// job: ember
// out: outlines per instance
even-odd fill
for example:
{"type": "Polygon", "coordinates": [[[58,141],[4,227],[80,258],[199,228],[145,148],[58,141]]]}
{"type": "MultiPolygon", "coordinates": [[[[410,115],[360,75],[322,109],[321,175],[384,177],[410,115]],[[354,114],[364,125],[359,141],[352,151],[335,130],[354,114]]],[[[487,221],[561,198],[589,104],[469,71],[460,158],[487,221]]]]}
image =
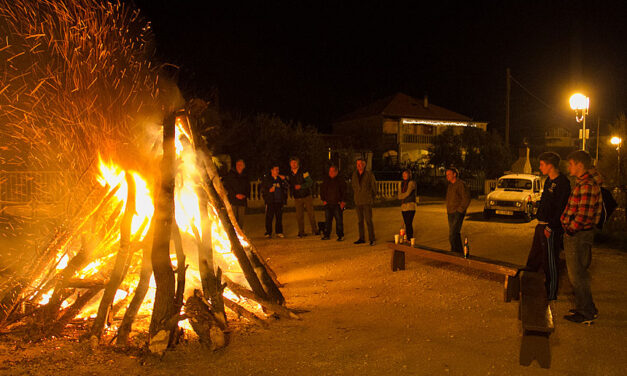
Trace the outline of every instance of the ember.
{"type": "Polygon", "coordinates": [[[152,315],[150,349],[159,353],[179,340],[178,322],[186,319],[212,349],[225,345],[226,309],[258,324],[266,312],[293,318],[298,316],[283,306],[284,300],[274,274],[237,224],[209,150],[195,128],[195,113],[190,109],[173,112],[182,105],[174,88],[159,77],[159,67],[149,62],[150,26],[136,11],[120,3],[90,0],[56,1],[0,0],[0,31],[7,36],[0,44],[0,56],[5,74],[0,77],[1,139],[9,141],[0,155],[1,162],[19,168],[57,169],[62,177],[55,202],[58,224],[30,262],[0,284],[0,326],[8,330],[25,330],[32,335],[43,336],[60,333],[73,319],[94,319],[87,337],[95,344],[105,333],[117,334],[117,345],[126,345],[134,321],[152,315]],[[161,173],[152,168],[161,160],[161,173]]]}

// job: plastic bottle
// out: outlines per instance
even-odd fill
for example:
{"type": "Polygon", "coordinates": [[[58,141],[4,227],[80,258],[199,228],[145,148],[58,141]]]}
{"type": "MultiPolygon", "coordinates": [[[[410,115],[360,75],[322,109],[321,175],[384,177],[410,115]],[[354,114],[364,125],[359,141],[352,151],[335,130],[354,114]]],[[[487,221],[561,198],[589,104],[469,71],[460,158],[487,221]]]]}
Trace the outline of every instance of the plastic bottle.
{"type": "Polygon", "coordinates": [[[464,258],[468,258],[470,254],[469,246],[468,242],[468,238],[466,237],[465,236],[464,241],[463,252],[464,258]]]}

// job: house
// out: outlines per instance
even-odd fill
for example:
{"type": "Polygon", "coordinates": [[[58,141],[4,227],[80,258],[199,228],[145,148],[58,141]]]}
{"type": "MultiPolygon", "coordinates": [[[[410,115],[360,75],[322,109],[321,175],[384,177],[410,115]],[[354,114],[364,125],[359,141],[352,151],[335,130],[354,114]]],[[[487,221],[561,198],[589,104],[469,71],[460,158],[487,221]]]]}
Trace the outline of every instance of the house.
{"type": "Polygon", "coordinates": [[[398,93],[392,96],[382,99],[339,118],[333,124],[333,134],[341,135],[352,141],[352,147],[362,149],[368,149],[373,151],[375,160],[379,159],[394,165],[416,162],[425,162],[430,148],[433,144],[435,137],[449,128],[453,128],[455,132],[461,133],[465,127],[476,127],[486,130],[487,122],[475,122],[469,117],[430,103],[427,96],[420,100],[402,93],[398,93]]]}

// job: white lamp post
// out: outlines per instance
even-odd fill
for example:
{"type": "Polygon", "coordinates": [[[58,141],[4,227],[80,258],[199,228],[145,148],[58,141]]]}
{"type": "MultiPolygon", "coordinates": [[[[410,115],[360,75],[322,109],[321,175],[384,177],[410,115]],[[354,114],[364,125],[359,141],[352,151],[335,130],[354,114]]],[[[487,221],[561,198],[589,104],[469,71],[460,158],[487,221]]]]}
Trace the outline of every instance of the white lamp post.
{"type": "Polygon", "coordinates": [[[616,145],[617,155],[618,158],[617,163],[617,186],[620,187],[621,185],[621,151],[622,141],[621,137],[613,136],[610,141],[612,145],[616,145]]]}
{"type": "Polygon", "coordinates": [[[575,112],[576,117],[576,121],[582,123],[582,149],[585,150],[586,148],[586,131],[585,118],[588,113],[589,105],[589,98],[582,94],[576,93],[570,97],[570,106],[575,112]]]}

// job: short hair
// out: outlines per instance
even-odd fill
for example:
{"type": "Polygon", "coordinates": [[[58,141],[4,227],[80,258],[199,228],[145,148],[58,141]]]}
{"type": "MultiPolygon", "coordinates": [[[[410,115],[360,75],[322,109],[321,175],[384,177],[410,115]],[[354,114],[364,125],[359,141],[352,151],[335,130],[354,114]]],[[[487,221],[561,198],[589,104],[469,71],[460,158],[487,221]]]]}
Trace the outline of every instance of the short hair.
{"type": "Polygon", "coordinates": [[[589,169],[592,167],[592,160],[589,153],[587,151],[583,150],[578,150],[573,152],[572,152],[568,155],[567,160],[571,160],[576,163],[582,163],[584,167],[584,168],[589,169]]]}
{"type": "Polygon", "coordinates": [[[276,167],[280,168],[279,163],[272,163],[270,169],[271,170],[276,167]]]}
{"type": "Polygon", "coordinates": [[[335,165],[330,165],[329,168],[329,170],[333,168],[334,169],[337,171],[339,171],[338,167],[335,165]]]}
{"type": "Polygon", "coordinates": [[[290,161],[295,161],[300,162],[300,159],[298,157],[294,156],[293,156],[291,157],[290,157],[289,161],[292,162],[290,161]]]}
{"type": "Polygon", "coordinates": [[[244,160],[240,158],[241,159],[237,159],[235,162],[236,164],[241,161],[241,162],[245,163],[245,161],[244,160]]]}
{"type": "Polygon", "coordinates": [[[552,165],[556,168],[559,169],[559,167],[561,159],[559,155],[557,153],[553,152],[545,152],[540,154],[538,158],[539,160],[552,165]]]}
{"type": "Polygon", "coordinates": [[[456,175],[454,176],[459,176],[459,170],[455,167],[451,166],[447,168],[447,171],[451,171],[456,175]]]}
{"type": "Polygon", "coordinates": [[[365,159],[362,157],[360,157],[356,159],[356,163],[358,161],[364,161],[362,162],[367,163],[365,159]]]}

